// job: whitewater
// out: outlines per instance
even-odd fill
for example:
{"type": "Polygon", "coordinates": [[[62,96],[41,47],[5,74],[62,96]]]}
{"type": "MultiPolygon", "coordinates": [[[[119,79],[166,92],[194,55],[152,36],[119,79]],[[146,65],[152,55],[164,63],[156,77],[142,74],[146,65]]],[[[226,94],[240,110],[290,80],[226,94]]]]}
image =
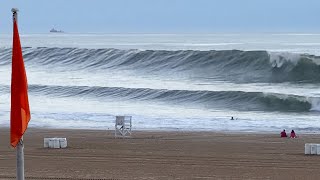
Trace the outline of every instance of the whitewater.
{"type": "MultiPolygon", "coordinates": [[[[196,131],[261,132],[279,132],[283,129],[294,130],[305,133],[317,133],[320,129],[319,115],[320,111],[320,34],[164,34],[20,34],[29,86],[29,96],[31,115],[30,127],[43,128],[110,129],[114,129],[114,115],[129,115],[133,117],[133,130],[173,130],[196,131]],[[230,120],[232,115],[236,120],[230,120]]],[[[12,35],[0,35],[0,107],[1,127],[9,127],[10,103],[11,57],[12,35]]]]}

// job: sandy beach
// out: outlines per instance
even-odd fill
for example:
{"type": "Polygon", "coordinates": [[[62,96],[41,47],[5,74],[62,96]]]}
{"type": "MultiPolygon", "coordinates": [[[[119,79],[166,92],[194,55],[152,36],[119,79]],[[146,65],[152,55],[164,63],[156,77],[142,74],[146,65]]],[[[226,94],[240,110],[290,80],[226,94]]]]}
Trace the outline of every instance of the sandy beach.
{"type": "MultiPolygon", "coordinates": [[[[199,132],[133,132],[132,138],[122,139],[115,139],[112,131],[80,130],[34,129],[28,129],[25,138],[25,173],[26,179],[151,179],[278,179],[306,179],[319,179],[320,175],[319,167],[320,163],[320,156],[304,156],[304,143],[320,143],[320,135],[301,135],[296,139],[279,138],[279,134],[258,134],[199,132]],[[68,149],[49,149],[43,148],[43,137],[66,137],[68,141],[68,149]]],[[[14,179],[16,162],[15,150],[9,146],[9,129],[1,129],[0,136],[0,179],[14,179]]]]}

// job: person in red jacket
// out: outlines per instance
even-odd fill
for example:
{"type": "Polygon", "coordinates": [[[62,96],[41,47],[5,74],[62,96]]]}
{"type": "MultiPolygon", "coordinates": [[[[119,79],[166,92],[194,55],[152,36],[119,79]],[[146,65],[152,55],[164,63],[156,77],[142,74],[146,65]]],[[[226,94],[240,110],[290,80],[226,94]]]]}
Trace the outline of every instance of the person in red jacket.
{"type": "Polygon", "coordinates": [[[287,135],[284,129],[281,133],[281,137],[287,137],[287,135]]]}
{"type": "Polygon", "coordinates": [[[290,138],[297,138],[296,134],[295,134],[294,130],[292,130],[290,136],[290,138]]]}

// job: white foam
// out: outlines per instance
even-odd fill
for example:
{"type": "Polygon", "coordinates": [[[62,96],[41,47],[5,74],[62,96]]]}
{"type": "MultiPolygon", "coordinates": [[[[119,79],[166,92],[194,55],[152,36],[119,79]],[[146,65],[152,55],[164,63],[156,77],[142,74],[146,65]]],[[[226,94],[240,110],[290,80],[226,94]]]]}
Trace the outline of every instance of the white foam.
{"type": "Polygon", "coordinates": [[[310,98],[309,101],[310,101],[312,106],[311,109],[313,111],[320,111],[320,97],[312,97],[314,98],[310,98]]]}
{"type": "Polygon", "coordinates": [[[268,52],[269,54],[269,59],[272,66],[274,67],[281,68],[284,63],[289,62],[294,63],[292,64],[297,65],[298,61],[300,60],[301,56],[300,54],[285,52],[268,52]]]}

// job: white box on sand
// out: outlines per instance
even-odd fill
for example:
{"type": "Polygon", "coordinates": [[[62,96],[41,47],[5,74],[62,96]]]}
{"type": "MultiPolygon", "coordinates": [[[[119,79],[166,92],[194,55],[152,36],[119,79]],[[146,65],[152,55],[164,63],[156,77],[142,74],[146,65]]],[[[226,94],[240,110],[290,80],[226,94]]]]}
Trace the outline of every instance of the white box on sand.
{"type": "Polygon", "coordinates": [[[316,155],[317,153],[317,144],[311,144],[311,153],[312,155],[316,155]]]}
{"type": "Polygon", "coordinates": [[[49,148],[49,139],[51,138],[44,138],[44,148],[49,148]]]}
{"type": "Polygon", "coordinates": [[[311,144],[307,143],[305,145],[305,153],[306,155],[310,155],[311,153],[311,144]]]}
{"type": "Polygon", "coordinates": [[[66,148],[67,146],[67,142],[66,138],[61,138],[59,139],[60,145],[61,148],[66,148]]]}
{"type": "Polygon", "coordinates": [[[320,144],[317,144],[317,155],[320,155],[320,144]]]}
{"type": "Polygon", "coordinates": [[[49,148],[60,148],[59,138],[58,140],[58,138],[52,138],[50,139],[49,140],[49,148]]]}
{"type": "Polygon", "coordinates": [[[67,139],[65,138],[44,138],[44,147],[47,148],[66,148],[67,146],[67,139]]]}
{"type": "Polygon", "coordinates": [[[49,146],[47,147],[51,148],[54,148],[54,138],[49,138],[49,146]]]}

